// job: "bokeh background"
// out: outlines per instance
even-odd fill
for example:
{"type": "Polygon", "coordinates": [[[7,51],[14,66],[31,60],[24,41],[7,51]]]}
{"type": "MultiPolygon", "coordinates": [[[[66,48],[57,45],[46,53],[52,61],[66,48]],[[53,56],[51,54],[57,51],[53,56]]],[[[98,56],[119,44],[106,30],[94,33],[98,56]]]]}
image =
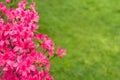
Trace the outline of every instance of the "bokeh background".
{"type": "Polygon", "coordinates": [[[40,26],[39,31],[43,33],[48,34],[53,40],[56,44],[57,47],[59,45],[67,49],[67,55],[62,59],[54,59],[52,60],[51,69],[52,67],[51,72],[55,79],[56,80],[120,80],[120,0],[36,0],[36,8],[40,14],[41,19],[40,20],[40,26]]]}
{"type": "MultiPolygon", "coordinates": [[[[120,0],[34,0],[36,3],[36,8],[40,15],[40,19],[39,23],[40,27],[38,31],[42,33],[47,34],[51,37],[56,44],[56,46],[60,45],[62,48],[66,48],[67,50],[67,55],[62,59],[53,59],[51,65],[51,73],[55,80],[120,80],[120,0]]],[[[26,0],[30,2],[32,1],[30,0],[26,0]]],[[[18,1],[20,0],[15,0],[18,1]]]]}

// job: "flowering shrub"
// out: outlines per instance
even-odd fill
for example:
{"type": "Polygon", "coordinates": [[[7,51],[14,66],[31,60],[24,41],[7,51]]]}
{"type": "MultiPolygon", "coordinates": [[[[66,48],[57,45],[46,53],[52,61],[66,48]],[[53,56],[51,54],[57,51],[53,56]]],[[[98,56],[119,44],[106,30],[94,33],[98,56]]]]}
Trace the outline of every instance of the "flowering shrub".
{"type": "MultiPolygon", "coordinates": [[[[58,48],[56,52],[54,49],[54,43],[53,43],[51,38],[49,38],[46,34],[38,33],[37,30],[39,26],[37,23],[39,21],[39,17],[38,12],[37,12],[34,7],[35,5],[34,1],[27,9],[26,7],[27,1],[25,0],[20,0],[22,1],[18,3],[18,7],[16,8],[7,8],[1,1],[0,4],[0,80],[53,80],[53,77],[50,76],[50,59],[53,57],[57,56],[61,58],[66,54],[66,50],[59,47],[58,48]],[[39,47],[39,52],[38,50],[39,47]],[[37,45],[38,44],[40,45],[37,45]]],[[[11,0],[6,0],[6,4],[9,5],[10,1],[11,0]]]]}

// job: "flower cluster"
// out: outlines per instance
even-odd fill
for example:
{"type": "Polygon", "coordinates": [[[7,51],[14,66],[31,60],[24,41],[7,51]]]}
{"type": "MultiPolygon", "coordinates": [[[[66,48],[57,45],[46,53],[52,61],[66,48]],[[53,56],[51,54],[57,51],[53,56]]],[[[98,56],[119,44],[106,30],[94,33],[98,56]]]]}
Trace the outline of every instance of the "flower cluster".
{"type": "MultiPolygon", "coordinates": [[[[55,56],[59,56],[61,58],[66,54],[66,50],[59,47],[58,48],[56,52],[54,49],[54,43],[53,43],[51,38],[49,38],[46,34],[38,33],[37,30],[39,27],[40,26],[36,23],[39,21],[39,17],[38,12],[34,9],[35,5],[34,1],[27,9],[26,6],[28,4],[26,0],[20,0],[22,1],[18,3],[18,7],[16,8],[7,8],[1,1],[0,4],[0,80],[53,80],[53,78],[54,77],[50,76],[50,59],[55,56]],[[40,44],[37,46],[35,45],[40,44]],[[38,48],[39,50],[39,51],[37,50],[38,48]]],[[[10,1],[11,0],[6,0],[7,5],[9,5],[10,1]]]]}

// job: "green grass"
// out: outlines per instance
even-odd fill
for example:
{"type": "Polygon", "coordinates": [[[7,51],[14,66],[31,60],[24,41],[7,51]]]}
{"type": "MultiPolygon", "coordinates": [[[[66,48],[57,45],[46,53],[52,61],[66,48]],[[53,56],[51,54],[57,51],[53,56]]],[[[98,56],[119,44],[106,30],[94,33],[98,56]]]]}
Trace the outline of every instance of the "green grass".
{"type": "Polygon", "coordinates": [[[51,37],[52,37],[57,46],[61,44],[62,47],[67,49],[67,55],[62,59],[56,59],[52,60],[51,69],[52,76],[54,76],[55,80],[120,80],[120,0],[36,0],[37,4],[36,3],[37,7],[36,7],[40,14],[41,18],[40,23],[40,27],[39,31],[43,33],[47,34],[51,37]]]}

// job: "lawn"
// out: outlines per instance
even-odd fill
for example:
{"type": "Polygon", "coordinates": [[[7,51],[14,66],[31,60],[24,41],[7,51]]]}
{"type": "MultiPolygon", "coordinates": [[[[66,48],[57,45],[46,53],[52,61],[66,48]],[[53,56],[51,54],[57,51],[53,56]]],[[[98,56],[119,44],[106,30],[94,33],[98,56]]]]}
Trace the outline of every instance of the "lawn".
{"type": "Polygon", "coordinates": [[[43,33],[47,34],[51,37],[52,37],[57,46],[61,44],[62,47],[67,49],[67,55],[62,59],[53,59],[52,61],[51,68],[52,66],[51,72],[52,74],[55,78],[55,80],[120,80],[120,0],[36,0],[37,4],[36,8],[39,12],[41,17],[39,31],[43,33]]]}

